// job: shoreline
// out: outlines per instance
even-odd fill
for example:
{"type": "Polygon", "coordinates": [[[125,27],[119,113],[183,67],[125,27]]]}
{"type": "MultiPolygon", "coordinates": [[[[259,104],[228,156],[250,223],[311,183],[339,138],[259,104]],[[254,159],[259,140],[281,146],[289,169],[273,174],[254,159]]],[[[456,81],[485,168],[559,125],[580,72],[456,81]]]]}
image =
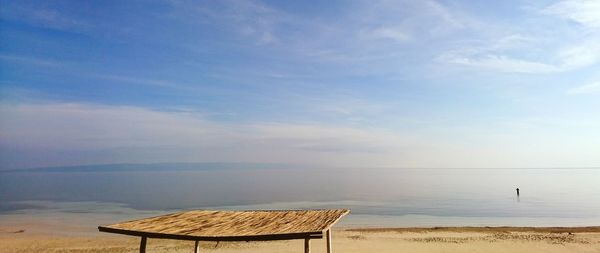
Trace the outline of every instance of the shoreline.
{"type": "Polygon", "coordinates": [[[600,226],[574,226],[564,227],[552,226],[548,227],[518,226],[442,226],[436,226],[434,227],[379,227],[357,228],[345,228],[344,231],[357,232],[371,232],[375,233],[380,232],[400,232],[398,233],[407,232],[417,233],[430,232],[469,232],[486,233],[509,232],[525,232],[548,233],[600,233],[600,226]]]}
{"type": "MultiPolygon", "coordinates": [[[[509,226],[444,226],[422,227],[342,227],[334,228],[334,231],[356,232],[363,233],[386,233],[390,232],[403,233],[418,233],[441,232],[470,233],[504,233],[517,232],[526,233],[524,232],[539,233],[600,233],[600,226],[509,226]]],[[[89,237],[111,235],[109,234],[97,231],[92,232],[88,231],[70,230],[67,226],[61,229],[53,228],[53,230],[60,230],[67,233],[56,233],[47,229],[30,231],[26,228],[37,227],[36,224],[28,224],[25,226],[6,226],[0,225],[0,234],[5,236],[11,234],[16,235],[20,234],[27,235],[54,236],[60,237],[63,236],[78,236],[89,237]]]]}

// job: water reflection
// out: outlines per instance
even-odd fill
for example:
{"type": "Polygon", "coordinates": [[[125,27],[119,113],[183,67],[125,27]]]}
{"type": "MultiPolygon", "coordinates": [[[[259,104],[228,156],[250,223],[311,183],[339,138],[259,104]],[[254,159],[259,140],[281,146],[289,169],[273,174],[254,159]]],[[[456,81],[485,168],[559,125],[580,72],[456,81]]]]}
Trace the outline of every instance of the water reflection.
{"type": "Polygon", "coordinates": [[[250,208],[351,208],[354,215],[388,217],[413,215],[443,217],[510,217],[588,218],[599,217],[600,210],[600,170],[586,169],[569,170],[545,169],[496,169],[492,170],[460,169],[445,170],[435,169],[323,169],[297,168],[291,169],[269,168],[243,168],[204,170],[170,170],[166,167],[162,169],[126,171],[111,170],[105,171],[99,170],[70,172],[60,171],[50,173],[40,172],[0,173],[0,212],[6,213],[35,208],[19,201],[34,200],[67,201],[89,201],[119,203],[137,210],[166,210],[217,207],[250,208]],[[527,201],[521,202],[519,191],[516,202],[505,192],[515,184],[528,186],[527,201]]]}

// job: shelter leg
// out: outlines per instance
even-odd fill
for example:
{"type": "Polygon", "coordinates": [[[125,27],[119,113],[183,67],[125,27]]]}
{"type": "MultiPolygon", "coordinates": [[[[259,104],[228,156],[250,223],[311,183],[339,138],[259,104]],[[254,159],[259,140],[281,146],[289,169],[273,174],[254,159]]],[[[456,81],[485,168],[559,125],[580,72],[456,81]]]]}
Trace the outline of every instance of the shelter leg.
{"type": "Polygon", "coordinates": [[[304,252],[306,253],[310,253],[310,240],[309,238],[305,238],[304,245],[304,252]]]}
{"type": "Polygon", "coordinates": [[[195,241],[195,244],[194,253],[198,253],[199,251],[199,241],[195,241]]]}
{"type": "Polygon", "coordinates": [[[327,253],[332,253],[332,234],[331,229],[328,229],[326,232],[326,239],[327,253]]]}
{"type": "Polygon", "coordinates": [[[139,248],[140,253],[145,253],[146,251],[146,245],[147,237],[143,236],[142,237],[140,243],[140,250],[139,248]]]}

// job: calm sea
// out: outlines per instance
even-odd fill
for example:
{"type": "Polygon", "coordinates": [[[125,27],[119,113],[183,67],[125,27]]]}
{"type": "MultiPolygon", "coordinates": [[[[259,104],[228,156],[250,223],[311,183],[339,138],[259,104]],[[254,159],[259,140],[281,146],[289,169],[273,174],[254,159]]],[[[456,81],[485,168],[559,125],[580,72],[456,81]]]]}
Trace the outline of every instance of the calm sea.
{"type": "Polygon", "coordinates": [[[351,215],[343,220],[342,226],[461,226],[465,225],[478,226],[563,226],[600,225],[600,169],[371,169],[313,168],[270,165],[216,164],[157,164],[153,165],[114,165],[5,172],[0,172],[0,226],[35,219],[50,222],[76,221],[94,227],[98,223],[107,223],[175,211],[191,209],[293,209],[316,208],[351,208],[351,215]],[[516,196],[516,187],[520,188],[520,196],[516,196]]]}

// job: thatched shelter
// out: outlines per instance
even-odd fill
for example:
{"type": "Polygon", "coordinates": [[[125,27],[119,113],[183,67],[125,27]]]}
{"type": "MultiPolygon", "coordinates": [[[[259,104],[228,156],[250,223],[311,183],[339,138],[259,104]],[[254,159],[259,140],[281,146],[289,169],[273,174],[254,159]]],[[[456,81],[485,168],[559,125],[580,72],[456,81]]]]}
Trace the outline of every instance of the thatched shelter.
{"type": "Polygon", "coordinates": [[[98,227],[99,231],[129,235],[141,237],[140,252],[145,252],[147,238],[159,238],[196,241],[195,253],[199,250],[198,241],[259,241],[305,239],[305,253],[310,252],[310,239],[320,239],[326,236],[327,242],[327,252],[332,253],[331,238],[331,227],[345,215],[349,213],[349,210],[339,209],[332,210],[279,210],[233,211],[198,210],[182,212],[147,218],[98,227]]]}

